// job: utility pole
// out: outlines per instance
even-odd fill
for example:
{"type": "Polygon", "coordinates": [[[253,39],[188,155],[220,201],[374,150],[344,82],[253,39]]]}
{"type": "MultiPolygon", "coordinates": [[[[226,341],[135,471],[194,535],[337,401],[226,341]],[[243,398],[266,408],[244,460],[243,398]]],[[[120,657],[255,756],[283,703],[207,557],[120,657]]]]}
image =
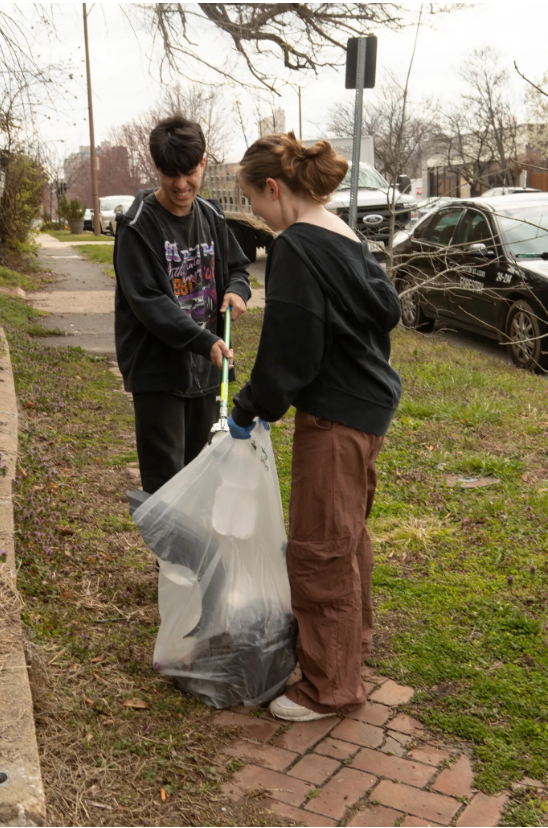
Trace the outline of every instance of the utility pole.
{"type": "Polygon", "coordinates": [[[90,150],[91,178],[94,218],[93,223],[95,236],[100,236],[100,215],[98,191],[97,178],[96,151],[94,133],[93,108],[90,65],[88,36],[86,3],[83,3],[84,36],[85,40],[85,51],[87,82],[89,120],[90,140],[90,150]]]}
{"type": "Polygon", "coordinates": [[[299,85],[298,89],[299,107],[299,138],[302,142],[302,111],[301,92],[301,88],[299,85]]]}

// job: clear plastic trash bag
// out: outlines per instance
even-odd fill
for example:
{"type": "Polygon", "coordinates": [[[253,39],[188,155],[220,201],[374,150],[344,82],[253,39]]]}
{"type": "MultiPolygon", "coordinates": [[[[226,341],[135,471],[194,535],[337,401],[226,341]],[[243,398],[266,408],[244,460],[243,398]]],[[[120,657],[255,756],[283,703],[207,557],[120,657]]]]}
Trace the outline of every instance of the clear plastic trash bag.
{"type": "Polygon", "coordinates": [[[249,440],[234,440],[229,434],[218,437],[198,457],[147,500],[132,515],[144,539],[159,560],[159,608],[161,623],[154,651],[154,670],[173,676],[180,690],[200,696],[205,703],[222,709],[240,703],[251,705],[267,702],[282,691],[295,666],[296,622],[292,613],[285,557],[286,537],[278,479],[269,431],[258,421],[249,440]]]}

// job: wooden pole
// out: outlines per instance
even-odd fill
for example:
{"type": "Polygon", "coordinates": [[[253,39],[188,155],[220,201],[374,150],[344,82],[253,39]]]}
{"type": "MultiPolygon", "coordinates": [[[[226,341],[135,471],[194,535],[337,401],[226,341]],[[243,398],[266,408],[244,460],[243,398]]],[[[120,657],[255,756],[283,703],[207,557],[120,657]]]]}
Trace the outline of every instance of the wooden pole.
{"type": "Polygon", "coordinates": [[[91,79],[88,36],[87,19],[86,3],[83,3],[84,34],[88,100],[90,140],[90,152],[91,174],[92,193],[94,216],[93,220],[94,234],[98,237],[101,233],[100,222],[100,214],[97,179],[96,151],[94,133],[93,109],[91,79]]]}

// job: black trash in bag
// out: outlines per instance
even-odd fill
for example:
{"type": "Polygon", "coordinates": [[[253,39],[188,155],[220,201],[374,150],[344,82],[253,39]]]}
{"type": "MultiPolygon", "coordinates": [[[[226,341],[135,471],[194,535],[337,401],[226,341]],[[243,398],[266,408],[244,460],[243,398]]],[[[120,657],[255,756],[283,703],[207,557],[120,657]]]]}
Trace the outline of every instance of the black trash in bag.
{"type": "Polygon", "coordinates": [[[154,653],[154,669],[174,677],[181,690],[200,696],[207,704],[221,708],[243,703],[249,705],[267,702],[282,691],[295,666],[296,622],[292,613],[285,557],[286,538],[278,479],[268,430],[258,422],[249,441],[235,441],[228,435],[217,440],[133,513],[145,541],[160,561],[159,604],[161,622],[154,653]]]}

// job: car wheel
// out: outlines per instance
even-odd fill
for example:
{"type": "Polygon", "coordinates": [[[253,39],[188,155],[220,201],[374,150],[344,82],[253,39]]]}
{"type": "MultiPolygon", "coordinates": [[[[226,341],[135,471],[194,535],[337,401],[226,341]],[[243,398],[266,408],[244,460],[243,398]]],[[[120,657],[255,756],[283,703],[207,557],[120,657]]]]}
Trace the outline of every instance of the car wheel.
{"type": "Polygon", "coordinates": [[[518,300],[511,306],[507,317],[506,330],[508,341],[508,350],[511,358],[516,366],[525,370],[542,372],[548,370],[548,353],[542,353],[548,350],[548,342],[546,338],[548,331],[547,325],[538,318],[539,314],[526,300],[518,300]]]}
{"type": "Polygon", "coordinates": [[[401,321],[404,326],[424,333],[428,333],[433,331],[435,324],[435,319],[430,318],[425,315],[420,302],[419,292],[415,289],[408,290],[415,285],[409,276],[399,280],[397,284],[398,294],[404,294],[401,298],[402,314],[401,321]]]}

